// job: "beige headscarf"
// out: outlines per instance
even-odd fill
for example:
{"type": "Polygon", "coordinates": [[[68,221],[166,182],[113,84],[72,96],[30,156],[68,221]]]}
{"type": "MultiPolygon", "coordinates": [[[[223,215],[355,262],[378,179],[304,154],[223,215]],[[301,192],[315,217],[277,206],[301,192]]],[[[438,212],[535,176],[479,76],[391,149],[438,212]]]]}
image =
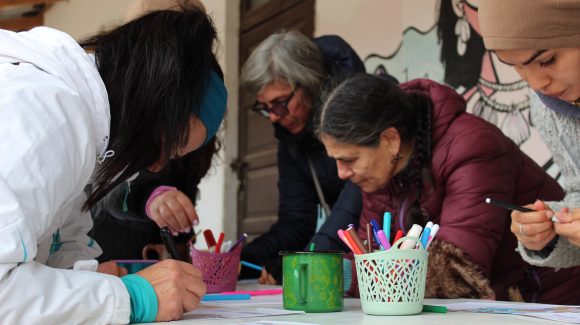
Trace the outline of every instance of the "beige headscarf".
{"type": "Polygon", "coordinates": [[[488,50],[531,49],[535,50],[574,47],[580,47],[580,0],[481,0],[479,4],[479,19],[485,45],[488,50]]]}
{"type": "Polygon", "coordinates": [[[200,0],[135,0],[131,5],[128,10],[125,16],[125,21],[130,21],[152,11],[157,10],[178,9],[180,5],[191,6],[197,8],[204,13],[206,13],[206,10],[203,4],[200,0]]]}

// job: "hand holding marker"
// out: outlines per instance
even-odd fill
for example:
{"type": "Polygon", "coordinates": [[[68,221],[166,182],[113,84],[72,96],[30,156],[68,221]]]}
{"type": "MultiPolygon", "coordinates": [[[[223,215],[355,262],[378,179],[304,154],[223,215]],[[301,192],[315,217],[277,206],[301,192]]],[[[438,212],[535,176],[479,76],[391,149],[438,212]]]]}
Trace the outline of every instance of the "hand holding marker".
{"type": "MultiPolygon", "coordinates": [[[[533,212],[537,210],[535,210],[523,207],[511,204],[496,200],[492,198],[487,198],[486,197],[485,202],[491,205],[504,208],[510,210],[512,210],[526,213],[527,212],[533,212]]],[[[553,217],[552,215],[551,221],[555,223],[559,222],[558,218],[554,215],[553,217]]]]}
{"type": "Polygon", "coordinates": [[[160,230],[160,235],[165,246],[171,259],[180,260],[181,260],[181,258],[179,254],[171,233],[168,227],[162,227],[160,230]]]}

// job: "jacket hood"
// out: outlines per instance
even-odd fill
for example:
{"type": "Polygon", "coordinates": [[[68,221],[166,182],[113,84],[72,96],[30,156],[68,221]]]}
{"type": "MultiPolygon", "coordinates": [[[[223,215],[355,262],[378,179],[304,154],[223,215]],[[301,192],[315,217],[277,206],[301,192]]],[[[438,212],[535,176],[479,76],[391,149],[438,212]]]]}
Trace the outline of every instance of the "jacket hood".
{"type": "Polygon", "coordinates": [[[10,63],[23,62],[32,64],[42,70],[59,78],[78,93],[84,103],[89,109],[97,133],[99,146],[97,150],[97,156],[101,156],[107,148],[110,123],[110,115],[107,91],[96,67],[94,56],[87,54],[72,37],[65,33],[46,27],[38,27],[26,32],[17,33],[4,30],[0,30],[0,63],[10,63]]]}
{"type": "Polygon", "coordinates": [[[399,86],[405,93],[418,93],[430,98],[433,105],[432,112],[432,140],[434,144],[444,135],[454,119],[466,111],[466,103],[463,97],[452,89],[448,87],[427,79],[418,79],[403,83],[399,86]]]}

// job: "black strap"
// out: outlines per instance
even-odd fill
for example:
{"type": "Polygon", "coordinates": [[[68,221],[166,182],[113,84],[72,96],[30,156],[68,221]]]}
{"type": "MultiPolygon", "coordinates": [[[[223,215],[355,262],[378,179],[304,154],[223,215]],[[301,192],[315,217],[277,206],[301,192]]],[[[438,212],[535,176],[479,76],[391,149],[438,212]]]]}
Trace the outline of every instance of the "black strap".
{"type": "MultiPolygon", "coordinates": [[[[321,205],[327,217],[330,216],[331,209],[326,201],[316,172],[311,159],[309,155],[307,158],[309,166],[315,187],[318,198],[321,205]]],[[[297,153],[298,149],[296,144],[290,142],[287,146],[292,157],[297,161],[297,153]]]]}

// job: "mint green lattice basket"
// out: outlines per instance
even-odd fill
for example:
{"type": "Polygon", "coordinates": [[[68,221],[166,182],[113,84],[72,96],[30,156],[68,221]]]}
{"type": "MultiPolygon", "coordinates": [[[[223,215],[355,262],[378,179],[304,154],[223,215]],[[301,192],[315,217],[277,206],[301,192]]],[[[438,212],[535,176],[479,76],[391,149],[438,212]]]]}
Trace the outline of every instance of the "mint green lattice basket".
{"type": "Polygon", "coordinates": [[[390,250],[358,255],[355,255],[356,266],[362,309],[366,314],[377,315],[408,315],[417,314],[422,311],[427,271],[428,254],[417,239],[413,237],[404,237],[397,241],[390,250]],[[420,249],[399,249],[400,244],[406,240],[410,240],[420,245],[420,249]]]}

